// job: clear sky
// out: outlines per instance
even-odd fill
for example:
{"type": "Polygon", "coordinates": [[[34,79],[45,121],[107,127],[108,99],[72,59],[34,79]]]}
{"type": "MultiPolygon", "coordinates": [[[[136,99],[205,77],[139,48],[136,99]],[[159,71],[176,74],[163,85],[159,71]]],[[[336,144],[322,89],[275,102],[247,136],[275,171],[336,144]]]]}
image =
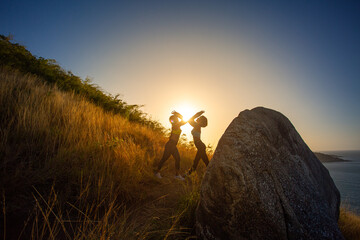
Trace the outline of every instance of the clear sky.
{"type": "MultiPolygon", "coordinates": [[[[188,114],[204,109],[210,123],[202,132],[203,142],[215,145],[229,124],[242,110],[262,106],[278,110],[289,118],[312,150],[337,150],[360,149],[360,1],[210,1],[183,0],[179,1],[106,1],[66,1],[33,1],[3,0],[0,9],[0,33],[5,35],[12,34],[15,41],[25,45],[34,55],[55,59],[64,68],[83,78],[88,76],[105,91],[114,94],[120,93],[129,104],[145,104],[143,110],[169,128],[168,118],[172,109],[188,114]]],[[[184,131],[189,135],[189,128],[185,127],[184,131]]]]}

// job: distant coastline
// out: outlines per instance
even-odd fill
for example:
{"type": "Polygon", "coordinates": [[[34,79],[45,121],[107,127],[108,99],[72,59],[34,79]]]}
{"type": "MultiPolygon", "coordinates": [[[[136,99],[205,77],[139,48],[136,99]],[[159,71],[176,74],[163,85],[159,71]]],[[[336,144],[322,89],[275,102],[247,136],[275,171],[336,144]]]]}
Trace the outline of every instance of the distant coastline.
{"type": "Polygon", "coordinates": [[[322,162],[339,162],[348,161],[350,160],[345,160],[341,158],[342,157],[336,155],[332,155],[316,152],[314,152],[314,153],[318,159],[322,162]]]}

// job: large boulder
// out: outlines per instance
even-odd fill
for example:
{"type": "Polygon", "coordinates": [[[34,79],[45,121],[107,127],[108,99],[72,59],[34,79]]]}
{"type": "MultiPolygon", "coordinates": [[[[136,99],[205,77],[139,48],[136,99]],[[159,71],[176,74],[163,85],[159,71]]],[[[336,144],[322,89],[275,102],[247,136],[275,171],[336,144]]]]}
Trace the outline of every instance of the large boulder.
{"type": "Polygon", "coordinates": [[[196,212],[196,229],[198,236],[202,239],[331,239],[344,239],[337,225],[339,213],[340,195],[328,171],[317,158],[305,143],[289,120],[281,113],[265,108],[260,107],[242,112],[231,123],[221,138],[206,172],[201,187],[200,202],[196,212]]]}

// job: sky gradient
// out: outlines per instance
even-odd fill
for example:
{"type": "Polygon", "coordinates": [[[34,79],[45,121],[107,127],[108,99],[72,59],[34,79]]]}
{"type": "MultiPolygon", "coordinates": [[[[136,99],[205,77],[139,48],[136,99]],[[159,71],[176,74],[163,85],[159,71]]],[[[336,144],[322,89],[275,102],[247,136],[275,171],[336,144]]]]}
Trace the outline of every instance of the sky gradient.
{"type": "MultiPolygon", "coordinates": [[[[88,76],[105,91],[115,95],[120,93],[125,101],[131,104],[144,104],[144,111],[169,128],[168,118],[172,109],[180,111],[189,109],[195,112],[204,109],[210,123],[203,131],[202,136],[205,143],[215,145],[231,121],[243,110],[263,106],[279,111],[289,118],[310,148],[315,151],[360,149],[360,1],[256,1],[179,1],[30,1],[4,0],[0,9],[0,34],[13,34],[15,41],[24,45],[35,55],[56,60],[64,68],[84,78],[88,76]]],[[[189,135],[190,128],[186,127],[184,132],[189,135]]]]}

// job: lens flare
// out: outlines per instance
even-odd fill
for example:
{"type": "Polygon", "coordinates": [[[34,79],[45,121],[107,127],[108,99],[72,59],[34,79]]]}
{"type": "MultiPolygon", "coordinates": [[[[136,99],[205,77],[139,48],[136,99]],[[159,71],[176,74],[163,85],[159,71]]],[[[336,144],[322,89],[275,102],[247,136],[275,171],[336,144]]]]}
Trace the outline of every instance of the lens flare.
{"type": "MultiPolygon", "coordinates": [[[[183,115],[184,119],[184,121],[188,121],[195,113],[201,110],[202,109],[198,109],[193,105],[186,102],[185,103],[181,103],[175,106],[174,109],[176,111],[183,115]]],[[[192,140],[191,133],[192,127],[188,124],[185,125],[181,127],[181,128],[183,132],[187,136],[188,140],[192,140]]]]}

